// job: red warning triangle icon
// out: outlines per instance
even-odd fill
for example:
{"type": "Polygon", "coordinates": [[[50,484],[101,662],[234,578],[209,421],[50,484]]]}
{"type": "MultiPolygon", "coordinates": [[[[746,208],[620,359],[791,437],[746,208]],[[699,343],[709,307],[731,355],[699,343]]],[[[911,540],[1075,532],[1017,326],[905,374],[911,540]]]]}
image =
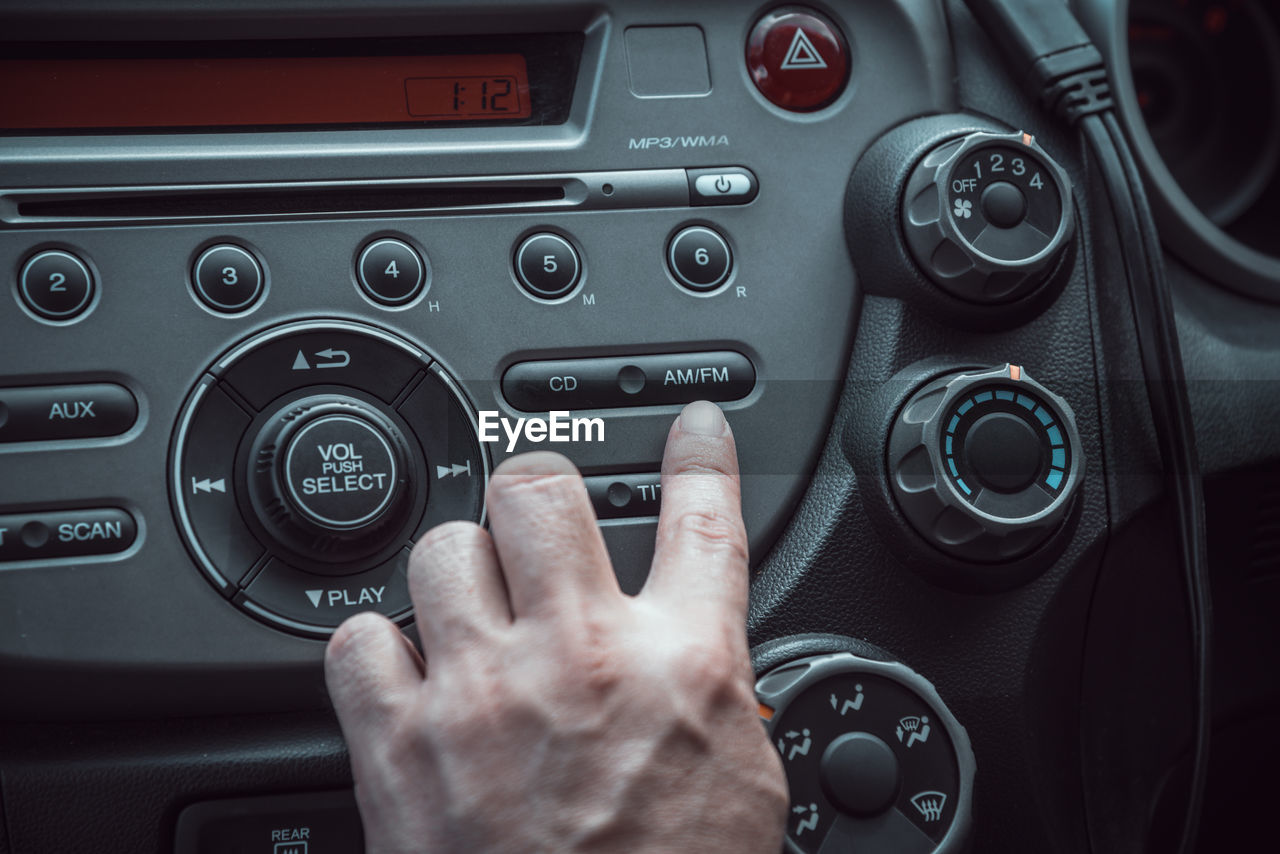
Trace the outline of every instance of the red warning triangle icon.
{"type": "Polygon", "coordinates": [[[827,64],[806,34],[803,29],[797,28],[795,34],[780,68],[782,70],[825,69],[827,64]]]}

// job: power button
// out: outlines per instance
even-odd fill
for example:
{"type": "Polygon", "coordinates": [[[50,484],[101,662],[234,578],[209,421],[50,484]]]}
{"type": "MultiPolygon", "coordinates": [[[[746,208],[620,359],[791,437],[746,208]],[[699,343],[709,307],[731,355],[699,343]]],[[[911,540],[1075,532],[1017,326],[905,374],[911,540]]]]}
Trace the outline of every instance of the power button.
{"type": "Polygon", "coordinates": [[[748,204],[756,197],[758,190],[758,183],[753,173],[748,168],[726,167],[691,169],[686,170],[689,186],[691,204],[696,206],[748,204]]]}

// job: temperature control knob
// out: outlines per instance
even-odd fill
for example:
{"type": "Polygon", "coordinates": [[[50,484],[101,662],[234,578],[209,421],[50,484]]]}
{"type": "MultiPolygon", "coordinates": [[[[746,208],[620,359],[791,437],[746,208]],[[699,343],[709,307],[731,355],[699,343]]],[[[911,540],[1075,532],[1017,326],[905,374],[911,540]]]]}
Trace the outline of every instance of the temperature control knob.
{"type": "MultiPolygon", "coordinates": [[[[849,651],[811,655],[772,667],[757,680],[756,691],[762,719],[786,772],[791,801],[786,827],[785,848],[791,854],[816,854],[866,852],[870,854],[956,852],[963,846],[969,827],[975,762],[966,734],[929,682],[905,666],[869,649],[867,657],[849,651]]],[[[797,648],[810,646],[801,638],[797,648]]]]}
{"type": "Polygon", "coordinates": [[[323,559],[342,559],[357,551],[386,545],[379,533],[402,521],[410,503],[409,448],[403,432],[389,417],[363,401],[328,393],[300,399],[270,417],[256,436],[250,457],[249,495],[262,523],[277,540],[302,555],[323,559]]]}
{"type": "Polygon", "coordinates": [[[956,557],[977,562],[1007,561],[1023,556],[1044,542],[1062,523],[1084,471],[1073,414],[1066,402],[1030,378],[1018,365],[1006,365],[997,369],[950,373],[925,384],[903,406],[891,430],[887,459],[891,488],[904,515],[917,532],[936,547],[956,557]]]}
{"type": "Polygon", "coordinates": [[[903,198],[903,228],[908,248],[921,270],[935,283],[957,297],[977,303],[1010,302],[1035,290],[1052,273],[1074,231],[1071,189],[1065,172],[1044,151],[1030,134],[977,132],[946,143],[927,153],[908,178],[903,198]]]}

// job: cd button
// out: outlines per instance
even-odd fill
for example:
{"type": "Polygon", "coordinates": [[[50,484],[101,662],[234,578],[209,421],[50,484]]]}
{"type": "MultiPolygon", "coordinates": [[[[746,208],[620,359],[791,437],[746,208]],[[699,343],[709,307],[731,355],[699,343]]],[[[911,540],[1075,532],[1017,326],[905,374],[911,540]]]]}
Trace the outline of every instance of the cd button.
{"type": "Polygon", "coordinates": [[[709,352],[545,361],[520,362],[508,368],[502,379],[503,394],[514,408],[530,412],[673,404],[681,404],[700,399],[715,401],[737,400],[749,394],[755,383],[755,369],[746,357],[734,351],[709,352]]]}
{"type": "Polygon", "coordinates": [[[197,292],[205,304],[219,312],[235,312],[247,308],[258,298],[263,289],[263,274],[261,265],[249,251],[239,246],[227,244],[208,248],[198,257],[193,270],[193,279],[197,292]]]}
{"type": "Polygon", "coordinates": [[[23,267],[20,276],[20,292],[26,306],[40,316],[55,320],[69,320],[82,312],[90,304],[94,286],[92,276],[86,264],[79,258],[65,250],[46,250],[30,258],[23,267]]]}

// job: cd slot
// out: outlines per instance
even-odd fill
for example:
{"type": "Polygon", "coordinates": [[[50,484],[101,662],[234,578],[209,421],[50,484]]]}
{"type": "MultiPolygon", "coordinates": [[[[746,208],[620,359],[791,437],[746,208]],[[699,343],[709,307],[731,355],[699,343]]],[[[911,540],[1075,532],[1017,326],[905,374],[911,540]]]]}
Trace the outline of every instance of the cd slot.
{"type": "Polygon", "coordinates": [[[63,221],[216,218],[224,217],[291,216],[302,214],[338,214],[358,212],[410,212],[475,207],[500,207],[562,201],[565,197],[564,188],[553,187],[518,187],[388,188],[380,190],[344,189],[318,189],[281,191],[257,190],[106,195],[28,200],[18,203],[19,216],[63,221]]]}
{"type": "Polygon", "coordinates": [[[99,188],[0,191],[0,221],[7,227],[40,227],[54,225],[104,225],[138,223],[177,223],[380,216],[421,216],[579,209],[607,209],[689,205],[690,199],[685,170],[662,169],[552,175],[386,181],[99,188]]]}

